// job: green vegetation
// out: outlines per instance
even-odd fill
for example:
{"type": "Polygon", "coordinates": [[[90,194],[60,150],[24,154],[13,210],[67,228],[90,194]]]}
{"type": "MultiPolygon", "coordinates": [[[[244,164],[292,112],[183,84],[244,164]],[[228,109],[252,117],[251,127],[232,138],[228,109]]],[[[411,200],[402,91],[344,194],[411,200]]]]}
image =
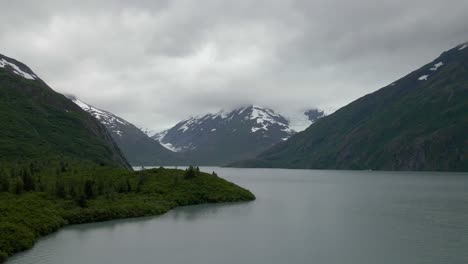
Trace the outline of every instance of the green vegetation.
{"type": "MultiPolygon", "coordinates": [[[[42,80],[29,80],[12,73],[12,69],[0,68],[0,263],[16,252],[30,248],[38,237],[51,233],[64,225],[161,214],[177,206],[206,203],[246,201],[255,199],[254,195],[246,190],[220,178],[215,174],[202,173],[198,168],[190,167],[187,171],[165,169],[163,168],[133,172],[104,126],[64,96],[53,91],[42,80]]],[[[28,67],[21,63],[0,55],[28,72],[33,73],[28,67]]]]}
{"type": "Polygon", "coordinates": [[[10,73],[4,69],[0,68],[0,162],[9,162],[21,160],[25,161],[33,159],[72,157],[76,159],[89,160],[99,164],[129,168],[128,164],[104,126],[64,96],[54,91],[43,82],[39,80],[29,80],[10,73]]]}
{"type": "Polygon", "coordinates": [[[238,162],[230,165],[241,167],[275,167],[316,169],[399,170],[464,171],[468,171],[468,49],[460,50],[455,48],[444,53],[437,59],[390,85],[359,99],[340,109],[331,115],[320,119],[303,132],[297,134],[285,142],[279,144],[259,155],[256,159],[238,162]],[[443,62],[443,66],[435,70],[431,69],[438,62],[443,62]],[[429,75],[428,80],[418,80],[422,75],[429,75]]]}
{"type": "Polygon", "coordinates": [[[55,231],[65,225],[162,214],[173,208],[178,206],[207,203],[247,201],[255,199],[252,193],[218,177],[215,173],[211,174],[200,172],[198,168],[191,167],[185,171],[180,170],[163,168],[134,172],[116,168],[94,165],[90,163],[85,166],[72,160],[62,161],[34,162],[12,167],[3,166],[0,170],[0,262],[15,253],[32,247],[37,238],[55,231]]]}

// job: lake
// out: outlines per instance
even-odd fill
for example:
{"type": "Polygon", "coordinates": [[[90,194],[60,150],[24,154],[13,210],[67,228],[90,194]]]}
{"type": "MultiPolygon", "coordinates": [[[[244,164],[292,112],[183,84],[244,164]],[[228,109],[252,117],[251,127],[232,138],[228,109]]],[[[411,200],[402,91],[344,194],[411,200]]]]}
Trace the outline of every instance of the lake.
{"type": "Polygon", "coordinates": [[[202,168],[203,171],[215,171],[222,177],[251,190],[257,197],[256,201],[248,203],[191,206],[179,208],[161,216],[70,226],[43,238],[30,250],[16,255],[9,260],[7,264],[129,264],[164,263],[218,264],[250,263],[287,264],[302,263],[312,264],[343,263],[369,264],[392,263],[442,263],[447,264],[468,263],[468,173],[439,173],[340,171],[264,169],[202,168]]]}

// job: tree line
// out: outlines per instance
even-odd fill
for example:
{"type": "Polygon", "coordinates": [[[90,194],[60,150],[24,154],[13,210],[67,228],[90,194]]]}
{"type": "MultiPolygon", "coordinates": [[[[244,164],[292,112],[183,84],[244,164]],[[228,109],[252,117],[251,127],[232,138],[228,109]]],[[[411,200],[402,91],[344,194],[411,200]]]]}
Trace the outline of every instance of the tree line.
{"type": "Polygon", "coordinates": [[[109,172],[102,174],[97,173],[87,174],[88,169],[84,168],[77,164],[72,164],[61,161],[57,163],[35,161],[26,164],[11,166],[9,167],[0,165],[0,192],[6,192],[17,195],[29,192],[43,192],[54,197],[64,199],[72,199],[76,201],[79,206],[86,207],[86,201],[103,195],[112,200],[115,195],[121,193],[140,192],[145,180],[144,174],[138,175],[131,175],[120,172],[117,176],[109,172]]]}

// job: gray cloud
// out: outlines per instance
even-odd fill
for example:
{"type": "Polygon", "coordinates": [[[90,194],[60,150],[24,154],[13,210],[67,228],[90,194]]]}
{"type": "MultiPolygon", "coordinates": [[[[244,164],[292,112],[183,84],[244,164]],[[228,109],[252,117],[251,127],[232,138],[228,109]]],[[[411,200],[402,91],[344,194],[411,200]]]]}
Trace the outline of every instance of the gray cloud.
{"type": "Polygon", "coordinates": [[[0,0],[2,19],[0,26],[0,53],[17,58],[27,64],[57,91],[74,95],[91,104],[113,112],[138,125],[158,130],[169,126],[187,116],[254,103],[267,106],[285,112],[294,112],[312,107],[337,108],[385,85],[431,60],[443,51],[468,40],[468,17],[464,13],[468,8],[467,0],[359,1],[332,0],[234,1],[206,0],[140,1],[12,1],[0,0]]]}

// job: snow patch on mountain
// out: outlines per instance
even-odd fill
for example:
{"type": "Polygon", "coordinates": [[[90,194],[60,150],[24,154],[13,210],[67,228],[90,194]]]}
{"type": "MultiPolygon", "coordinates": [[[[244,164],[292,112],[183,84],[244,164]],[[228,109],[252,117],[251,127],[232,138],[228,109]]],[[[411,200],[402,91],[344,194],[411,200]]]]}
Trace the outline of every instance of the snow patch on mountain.
{"type": "Polygon", "coordinates": [[[152,137],[156,135],[157,133],[158,135],[158,132],[154,130],[147,128],[138,128],[149,137],[151,138],[152,137]]]}
{"type": "Polygon", "coordinates": [[[174,127],[156,134],[151,137],[158,141],[163,145],[173,151],[183,151],[192,150],[197,148],[197,144],[190,144],[208,135],[216,138],[236,135],[241,138],[246,137],[246,133],[251,133],[253,137],[276,138],[280,140],[283,138],[288,138],[296,132],[289,127],[289,121],[284,117],[270,109],[255,105],[235,109],[231,111],[220,111],[214,114],[210,113],[203,116],[193,116],[178,123],[174,127]]]}
{"type": "Polygon", "coordinates": [[[173,152],[179,152],[183,150],[180,148],[178,148],[174,146],[170,143],[162,143],[160,142],[161,145],[167,149],[173,152]]]}
{"type": "MultiPolygon", "coordinates": [[[[230,113],[227,112],[223,110],[221,110],[221,111],[211,116],[211,119],[214,119],[219,118],[224,119],[228,117],[230,113]]],[[[209,116],[204,117],[207,118],[209,118],[209,116]]]]}
{"type": "Polygon", "coordinates": [[[443,66],[445,64],[442,62],[441,62],[434,64],[435,65],[431,68],[430,69],[431,71],[435,71],[439,68],[443,66]]]}
{"type": "Polygon", "coordinates": [[[120,136],[122,136],[123,132],[119,129],[120,125],[127,126],[131,124],[128,122],[116,116],[111,113],[94,107],[83,102],[76,98],[71,98],[72,101],[82,109],[90,114],[98,120],[102,124],[107,126],[111,131],[120,136]]]}
{"type": "Polygon", "coordinates": [[[152,138],[155,140],[159,141],[165,137],[167,135],[168,131],[169,130],[166,130],[162,131],[153,135],[152,138]]]}
{"type": "Polygon", "coordinates": [[[8,61],[4,58],[0,59],[0,68],[6,68],[7,65],[13,69],[13,73],[18,75],[26,79],[33,80],[39,79],[38,78],[35,74],[24,72],[26,71],[21,70],[21,68],[17,65],[13,63],[8,61]]]}
{"type": "Polygon", "coordinates": [[[173,152],[179,152],[183,150],[182,148],[175,147],[174,145],[168,142],[163,142],[164,137],[166,136],[169,131],[170,130],[166,130],[156,133],[151,133],[154,135],[150,136],[153,140],[154,140],[158,141],[162,146],[169,150],[173,152]]]}
{"type": "Polygon", "coordinates": [[[429,75],[423,75],[419,77],[418,80],[422,81],[426,81],[428,79],[429,75]]]}
{"type": "MultiPolygon", "coordinates": [[[[268,131],[269,127],[275,124],[284,127],[282,131],[289,132],[289,124],[287,120],[282,121],[278,120],[282,118],[282,117],[274,112],[270,109],[265,108],[255,105],[252,106],[251,114],[245,117],[245,119],[255,120],[256,124],[251,128],[251,132],[254,133],[260,130],[268,131]]],[[[238,111],[243,113],[244,111],[238,111]]]]}
{"type": "Polygon", "coordinates": [[[468,47],[468,43],[464,44],[457,50],[461,50],[460,51],[468,47]]]}

